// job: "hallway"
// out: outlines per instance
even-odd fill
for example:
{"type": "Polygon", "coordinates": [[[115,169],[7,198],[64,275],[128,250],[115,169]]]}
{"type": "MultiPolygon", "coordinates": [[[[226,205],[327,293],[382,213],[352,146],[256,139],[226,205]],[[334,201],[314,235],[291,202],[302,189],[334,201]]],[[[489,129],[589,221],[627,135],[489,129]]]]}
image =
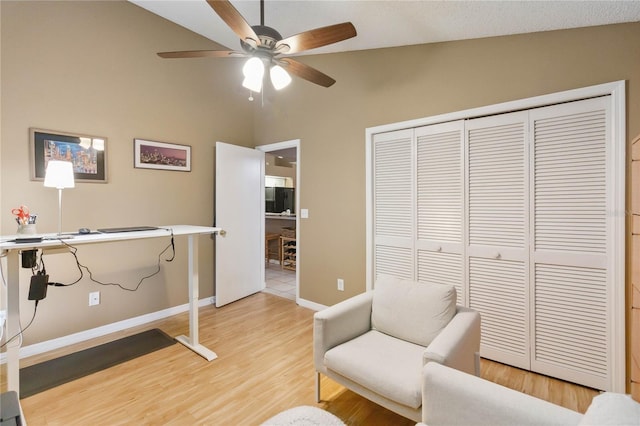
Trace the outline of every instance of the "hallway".
{"type": "Polygon", "coordinates": [[[296,271],[281,268],[280,264],[271,262],[265,265],[265,273],[266,287],[263,291],[268,293],[295,301],[296,299],[296,271]]]}

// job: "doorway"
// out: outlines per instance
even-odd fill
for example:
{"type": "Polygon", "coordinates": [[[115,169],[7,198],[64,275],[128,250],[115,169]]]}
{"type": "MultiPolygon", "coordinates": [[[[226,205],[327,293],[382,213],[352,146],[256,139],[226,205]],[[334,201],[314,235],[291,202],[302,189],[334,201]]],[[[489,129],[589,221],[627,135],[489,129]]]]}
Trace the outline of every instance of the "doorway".
{"type": "Polygon", "coordinates": [[[300,140],[293,140],[259,146],[255,148],[265,152],[265,229],[265,286],[263,291],[272,294],[298,302],[299,294],[299,272],[300,262],[299,249],[300,245],[299,230],[300,170],[300,157],[299,152],[300,140]]]}

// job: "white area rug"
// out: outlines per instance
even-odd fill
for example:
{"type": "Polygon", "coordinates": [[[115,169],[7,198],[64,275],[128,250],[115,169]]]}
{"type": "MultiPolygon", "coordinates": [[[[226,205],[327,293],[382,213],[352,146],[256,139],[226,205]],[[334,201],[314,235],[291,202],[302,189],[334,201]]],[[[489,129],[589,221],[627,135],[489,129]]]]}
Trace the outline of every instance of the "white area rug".
{"type": "Polygon", "coordinates": [[[344,424],[339,418],[332,414],[319,408],[311,406],[299,406],[282,412],[263,423],[263,426],[321,426],[344,426],[344,424]]]}

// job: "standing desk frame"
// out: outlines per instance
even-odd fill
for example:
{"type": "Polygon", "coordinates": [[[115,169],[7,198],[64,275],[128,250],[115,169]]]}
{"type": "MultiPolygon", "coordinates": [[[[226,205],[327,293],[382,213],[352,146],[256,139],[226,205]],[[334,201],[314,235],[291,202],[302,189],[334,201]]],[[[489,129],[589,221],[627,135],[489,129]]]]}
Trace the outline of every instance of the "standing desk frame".
{"type": "MultiPolygon", "coordinates": [[[[67,244],[75,246],[121,241],[165,237],[170,237],[172,230],[174,236],[186,235],[188,239],[188,280],[189,302],[189,336],[182,335],[175,337],[179,342],[209,361],[218,357],[215,353],[199,343],[198,326],[199,279],[198,270],[198,236],[203,235],[209,235],[218,232],[222,228],[185,225],[160,226],[157,230],[114,233],[103,233],[79,235],[74,234],[73,238],[64,240],[67,244]]],[[[43,241],[35,243],[18,243],[7,241],[0,241],[0,253],[7,255],[7,312],[6,327],[7,339],[20,333],[20,302],[19,295],[20,251],[35,249],[64,248],[65,244],[54,235],[43,235],[43,241]]],[[[19,396],[19,357],[20,341],[17,339],[6,345],[7,381],[8,390],[16,391],[19,396]]]]}

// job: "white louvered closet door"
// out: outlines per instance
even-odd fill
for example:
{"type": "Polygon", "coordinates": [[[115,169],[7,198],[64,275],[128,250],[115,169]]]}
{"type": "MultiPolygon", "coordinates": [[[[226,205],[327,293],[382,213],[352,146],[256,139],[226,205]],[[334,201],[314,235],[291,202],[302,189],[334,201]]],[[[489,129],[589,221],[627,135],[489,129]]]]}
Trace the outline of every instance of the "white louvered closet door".
{"type": "Polygon", "coordinates": [[[373,175],[374,217],[374,282],[377,275],[384,274],[409,279],[414,278],[414,187],[414,148],[413,129],[373,135],[373,163],[374,171],[373,175]]]}
{"type": "Polygon", "coordinates": [[[466,123],[467,169],[467,220],[468,240],[467,255],[469,306],[482,314],[481,356],[523,368],[529,368],[529,332],[528,309],[529,296],[528,259],[528,159],[527,151],[528,123],[528,112],[518,112],[470,120],[466,123]]]}
{"type": "Polygon", "coordinates": [[[533,313],[532,370],[600,389],[607,389],[609,382],[609,330],[607,281],[608,225],[608,191],[607,153],[609,136],[609,100],[605,97],[531,110],[533,171],[531,179],[533,212],[532,217],[533,241],[531,253],[534,291],[531,307],[533,313]]]}
{"type": "Polygon", "coordinates": [[[416,243],[417,279],[420,281],[452,285],[456,288],[458,304],[464,305],[466,291],[464,269],[463,246],[464,202],[464,172],[463,163],[464,141],[464,120],[422,127],[415,130],[417,157],[416,169],[417,173],[416,190],[417,214],[417,238],[416,243]]]}
{"type": "Polygon", "coordinates": [[[492,108],[463,121],[451,121],[403,130],[374,133],[367,148],[371,178],[368,195],[374,213],[367,216],[368,258],[368,280],[380,274],[454,285],[458,292],[458,302],[482,313],[481,357],[603,390],[624,392],[625,380],[624,261],[625,255],[624,230],[625,190],[624,92],[619,84],[596,92],[582,91],[585,99],[577,100],[575,91],[548,97],[549,105],[513,112],[492,115],[492,108]]]}

